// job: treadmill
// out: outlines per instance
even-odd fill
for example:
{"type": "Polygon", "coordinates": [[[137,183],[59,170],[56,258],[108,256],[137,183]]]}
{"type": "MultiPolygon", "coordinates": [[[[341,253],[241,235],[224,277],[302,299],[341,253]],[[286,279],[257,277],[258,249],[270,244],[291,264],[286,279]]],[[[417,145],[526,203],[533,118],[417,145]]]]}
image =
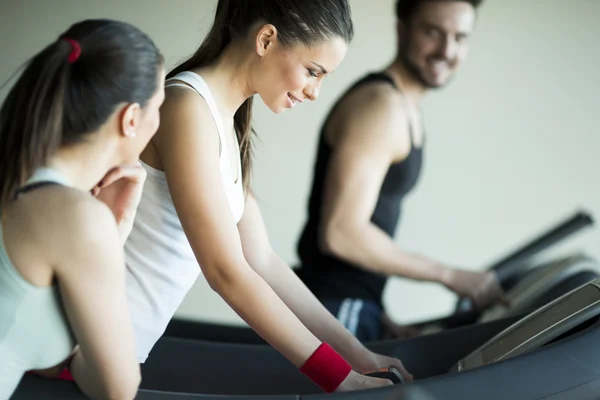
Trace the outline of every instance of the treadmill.
{"type": "Polygon", "coordinates": [[[597,348],[600,338],[600,278],[582,286],[549,303],[498,334],[454,364],[446,374],[408,384],[380,389],[376,397],[366,391],[342,394],[304,396],[300,397],[315,400],[336,399],[345,400],[388,399],[409,399],[416,398],[473,400],[477,399],[496,400],[512,399],[591,400],[600,398],[600,352],[597,348]]]}
{"type": "MultiPolygon", "coordinates": [[[[414,382],[377,389],[345,393],[323,394],[301,373],[274,350],[266,346],[212,344],[219,356],[208,363],[210,354],[190,354],[208,343],[169,338],[159,343],[159,352],[168,355],[170,359],[158,360],[156,353],[151,357],[158,361],[144,369],[142,387],[138,394],[137,399],[193,399],[252,400],[257,399],[358,400],[411,399],[415,400],[450,399],[483,399],[489,400],[522,399],[597,399],[600,395],[600,351],[596,348],[600,340],[600,279],[596,279],[566,294],[525,317],[509,324],[497,334],[485,335],[493,331],[492,326],[506,321],[495,321],[398,342],[379,343],[373,346],[373,350],[402,358],[416,378],[414,382]],[[220,393],[200,392],[216,380],[221,382],[220,393]],[[468,346],[469,331],[478,331],[470,350],[464,352],[468,346]],[[235,394],[242,385],[247,394],[235,394]],[[191,359],[188,366],[181,366],[185,359],[191,359]],[[448,365],[449,358],[461,353],[448,365]],[[159,382],[154,374],[163,374],[159,382]],[[410,353],[419,357],[408,358],[410,353]]],[[[24,379],[12,399],[79,399],[74,384],[29,376],[24,379]]]]}
{"type": "MultiPolygon", "coordinates": [[[[484,321],[500,318],[504,315],[523,315],[530,312],[576,287],[600,276],[600,268],[595,265],[592,259],[583,255],[575,255],[540,265],[532,264],[531,259],[537,254],[583,229],[592,226],[594,222],[590,214],[579,210],[574,214],[487,268],[496,272],[511,305],[510,310],[493,304],[486,310],[476,310],[468,298],[459,299],[454,314],[447,317],[415,324],[423,334],[428,334],[484,321]],[[528,286],[518,285],[528,276],[538,282],[535,291],[528,290],[528,286]],[[587,269],[580,269],[581,265],[586,265],[587,269]]],[[[228,343],[263,344],[267,343],[249,327],[196,321],[174,317],[170,322],[163,336],[199,340],[204,340],[228,343]]]]}
{"type": "MultiPolygon", "coordinates": [[[[596,348],[600,340],[600,278],[578,288],[549,303],[526,317],[507,324],[504,319],[408,340],[374,344],[372,350],[400,357],[417,379],[413,382],[377,389],[345,393],[323,394],[303,375],[273,349],[264,346],[206,343],[181,339],[167,338],[159,342],[158,353],[150,356],[154,363],[144,367],[142,388],[139,392],[137,399],[200,399],[213,398],[225,400],[290,399],[324,400],[331,399],[349,400],[420,399],[484,399],[488,400],[523,399],[598,399],[600,395],[600,351],[596,348]],[[210,354],[193,354],[204,347],[208,350],[212,346],[217,349],[212,353],[219,356],[210,360],[210,354]],[[201,392],[216,380],[223,386],[217,390],[201,392]],[[503,324],[507,325],[497,333],[491,333],[503,324]],[[169,359],[159,359],[166,355],[169,359]]],[[[78,399],[75,384],[28,376],[22,382],[12,399],[78,399]]]]}

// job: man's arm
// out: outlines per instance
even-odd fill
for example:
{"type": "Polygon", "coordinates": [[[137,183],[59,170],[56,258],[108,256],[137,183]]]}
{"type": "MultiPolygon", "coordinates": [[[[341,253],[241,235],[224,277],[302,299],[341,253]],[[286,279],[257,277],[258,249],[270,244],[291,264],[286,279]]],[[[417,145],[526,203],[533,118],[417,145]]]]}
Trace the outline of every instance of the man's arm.
{"type": "Polygon", "coordinates": [[[403,250],[382,230],[371,221],[383,181],[391,164],[400,161],[410,150],[408,119],[403,100],[391,88],[375,86],[367,89],[361,97],[354,96],[339,110],[340,114],[335,120],[344,122],[336,124],[336,134],[326,178],[319,236],[320,246],[323,251],[345,260],[361,268],[390,276],[396,275],[418,280],[442,281],[445,269],[441,264],[403,250]]]}
{"type": "Polygon", "coordinates": [[[322,250],[361,268],[389,276],[401,276],[415,280],[438,282],[460,295],[471,298],[478,306],[483,307],[496,299],[502,294],[495,275],[491,272],[475,272],[449,267],[427,257],[402,250],[387,233],[371,222],[371,217],[374,211],[383,181],[391,164],[402,160],[411,149],[408,117],[403,99],[391,88],[373,87],[370,93],[364,93],[358,98],[351,99],[337,119],[336,132],[329,168],[327,172],[319,233],[319,244],[322,250]]]}

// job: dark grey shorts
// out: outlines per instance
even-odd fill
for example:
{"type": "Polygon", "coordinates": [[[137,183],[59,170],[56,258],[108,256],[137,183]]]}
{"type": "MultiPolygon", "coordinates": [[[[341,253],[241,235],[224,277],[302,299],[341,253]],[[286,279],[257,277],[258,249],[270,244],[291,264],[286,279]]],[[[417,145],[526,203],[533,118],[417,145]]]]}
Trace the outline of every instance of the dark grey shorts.
{"type": "Polygon", "coordinates": [[[356,337],[362,342],[376,341],[382,339],[382,324],[381,319],[382,309],[374,302],[368,300],[349,298],[341,299],[325,298],[320,300],[323,304],[338,320],[345,327],[356,337]]]}

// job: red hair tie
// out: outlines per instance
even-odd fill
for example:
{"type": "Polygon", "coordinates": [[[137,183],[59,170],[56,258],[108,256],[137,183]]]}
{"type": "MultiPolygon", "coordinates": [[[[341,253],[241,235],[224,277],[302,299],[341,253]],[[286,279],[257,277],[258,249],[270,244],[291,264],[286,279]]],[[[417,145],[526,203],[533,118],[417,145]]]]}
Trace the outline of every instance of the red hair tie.
{"type": "Polygon", "coordinates": [[[64,38],[64,40],[71,44],[72,48],[72,50],[68,58],[68,63],[73,63],[77,61],[80,56],[81,52],[81,47],[79,43],[75,40],[70,38],[64,38]]]}
{"type": "Polygon", "coordinates": [[[70,381],[74,381],[74,379],[72,375],[68,369],[66,367],[65,369],[61,371],[61,372],[57,377],[57,379],[61,380],[70,381]]]}

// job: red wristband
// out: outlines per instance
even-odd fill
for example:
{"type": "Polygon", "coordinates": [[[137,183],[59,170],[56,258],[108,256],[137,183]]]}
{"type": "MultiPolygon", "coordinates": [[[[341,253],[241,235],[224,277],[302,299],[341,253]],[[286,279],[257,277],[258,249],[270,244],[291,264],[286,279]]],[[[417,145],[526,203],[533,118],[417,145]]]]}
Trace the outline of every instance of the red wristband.
{"type": "Polygon", "coordinates": [[[300,369],[300,371],[311,379],[316,384],[328,393],[334,392],[350,373],[352,369],[346,360],[342,357],[326,343],[322,343],[300,369]]]}

